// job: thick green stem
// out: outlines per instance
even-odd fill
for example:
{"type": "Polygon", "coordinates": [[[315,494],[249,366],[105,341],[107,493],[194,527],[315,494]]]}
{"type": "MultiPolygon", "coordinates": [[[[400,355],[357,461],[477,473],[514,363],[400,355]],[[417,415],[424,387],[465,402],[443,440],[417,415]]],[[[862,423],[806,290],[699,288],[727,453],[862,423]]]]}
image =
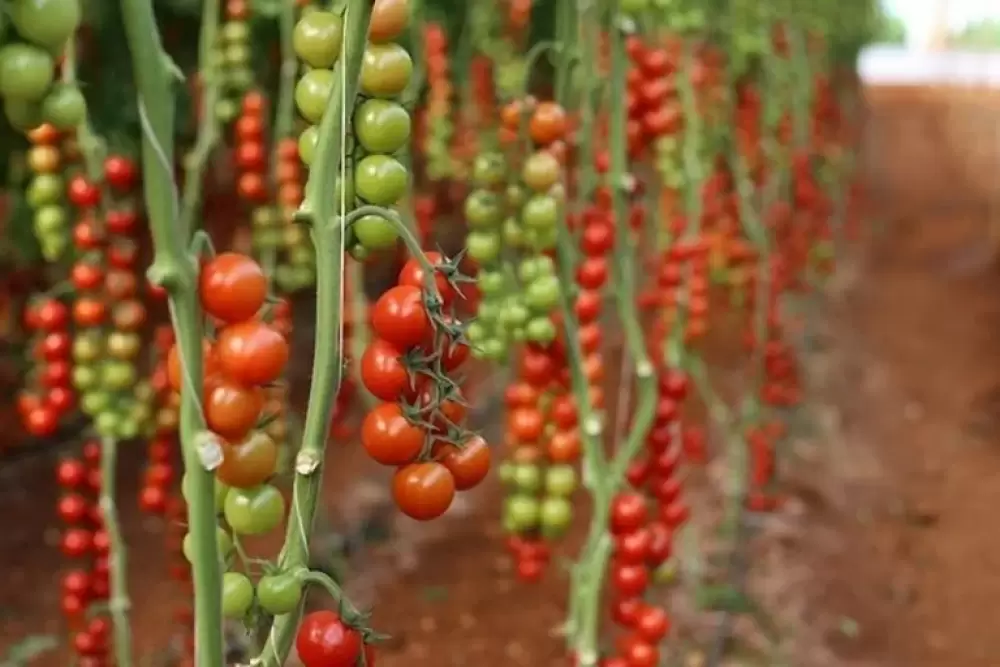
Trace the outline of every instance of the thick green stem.
{"type": "MultiPolygon", "coordinates": [[[[309,557],[309,543],[322,484],[324,455],[335,397],[341,383],[343,370],[341,329],[344,259],[344,221],[334,209],[333,192],[334,179],[341,169],[346,128],[345,118],[349,118],[355,101],[371,12],[371,0],[349,0],[346,9],[345,38],[340,61],[335,72],[335,86],[320,125],[316,159],[306,185],[306,198],[299,212],[313,224],[313,241],[316,249],[317,285],[316,331],[312,377],[301,447],[296,457],[291,512],[284,546],[279,557],[279,567],[286,572],[306,567],[309,557]]],[[[267,642],[253,664],[281,667],[287,658],[302,614],[301,609],[278,617],[271,628],[267,642]]]]}
{"type": "Polygon", "coordinates": [[[103,527],[109,538],[109,553],[110,597],[108,605],[112,621],[113,632],[114,664],[118,667],[132,667],[132,646],[129,613],[131,606],[128,594],[127,577],[127,548],[119,526],[115,500],[117,463],[117,442],[113,439],[104,438],[101,443],[101,488],[99,500],[103,527]]]}
{"type": "Polygon", "coordinates": [[[193,151],[184,159],[185,175],[179,225],[182,239],[188,239],[195,228],[195,219],[200,214],[205,171],[220,137],[219,123],[215,111],[220,94],[219,73],[211,68],[213,50],[216,46],[221,0],[203,0],[199,41],[199,64],[201,89],[198,130],[193,151]]]}
{"type": "Polygon", "coordinates": [[[181,395],[180,432],[185,469],[190,480],[188,498],[188,525],[192,540],[193,581],[195,600],[195,654],[198,667],[222,667],[224,657],[221,599],[221,566],[217,543],[214,476],[202,463],[197,438],[203,427],[203,416],[200,408],[202,367],[202,327],[197,298],[197,266],[186,245],[190,239],[178,232],[178,213],[177,188],[173,178],[174,98],[175,71],[161,44],[151,0],[121,0],[127,40],[133,63],[142,131],[142,154],[145,199],[154,245],[154,258],[148,273],[150,279],[167,290],[185,382],[181,395]]]}

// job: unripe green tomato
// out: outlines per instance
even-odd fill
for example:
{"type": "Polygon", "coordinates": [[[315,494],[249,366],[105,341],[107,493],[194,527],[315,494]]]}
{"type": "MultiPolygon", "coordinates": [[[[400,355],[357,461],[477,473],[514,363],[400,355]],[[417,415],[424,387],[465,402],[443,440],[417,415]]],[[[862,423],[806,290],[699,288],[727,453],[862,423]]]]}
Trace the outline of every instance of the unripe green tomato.
{"type": "Polygon", "coordinates": [[[522,327],[526,324],[530,317],[530,313],[526,307],[518,300],[513,300],[505,304],[500,314],[499,321],[502,326],[514,328],[522,327]]]}
{"type": "Polygon", "coordinates": [[[499,465],[497,469],[498,476],[502,484],[506,486],[515,486],[515,475],[516,469],[515,465],[507,460],[499,465]]]}
{"type": "Polygon", "coordinates": [[[486,296],[498,295],[504,292],[506,287],[506,281],[502,271],[490,270],[481,270],[478,276],[477,284],[482,294],[486,296]]]}
{"type": "Polygon", "coordinates": [[[291,574],[281,573],[261,576],[257,584],[256,590],[259,603],[263,610],[272,615],[280,615],[290,613],[297,609],[302,598],[302,583],[291,574]]]}
{"type": "Polygon", "coordinates": [[[353,222],[352,229],[357,240],[366,250],[375,252],[395,247],[399,236],[396,230],[391,223],[381,216],[377,215],[365,215],[353,222]]]}
{"type": "Polygon", "coordinates": [[[409,83],[413,70],[413,62],[409,53],[399,44],[392,42],[381,44],[369,44],[365,50],[359,82],[362,93],[371,97],[382,98],[394,98],[401,94],[409,83]]]}
{"type": "Polygon", "coordinates": [[[228,99],[224,99],[216,102],[214,109],[214,113],[219,120],[225,123],[230,122],[235,119],[239,112],[239,104],[234,100],[228,99]]]}
{"type": "Polygon", "coordinates": [[[500,258],[501,250],[501,241],[499,233],[484,231],[475,231],[470,232],[466,240],[466,246],[469,257],[480,264],[490,264],[495,262],[500,258]]]}
{"type": "Polygon", "coordinates": [[[143,345],[140,336],[135,333],[131,333],[115,331],[108,335],[107,346],[107,351],[114,358],[122,360],[129,360],[134,358],[138,353],[143,345]]]}
{"type": "Polygon", "coordinates": [[[518,220],[513,217],[509,217],[503,222],[502,233],[503,242],[508,246],[514,248],[519,248],[524,245],[525,237],[523,229],[518,220]]]}
{"type": "Polygon", "coordinates": [[[547,344],[553,342],[558,334],[557,329],[554,323],[548,316],[543,316],[530,319],[525,328],[525,338],[529,341],[540,344],[547,344]]]}
{"type": "Polygon", "coordinates": [[[485,324],[493,324],[498,320],[501,310],[501,306],[497,301],[488,300],[480,303],[477,312],[476,321],[485,324]]]}
{"type": "Polygon", "coordinates": [[[566,497],[556,496],[548,496],[543,499],[540,505],[539,518],[543,534],[550,538],[558,537],[564,534],[571,524],[572,516],[572,504],[566,497]]]}
{"type": "Polygon", "coordinates": [[[104,342],[98,334],[84,333],[78,335],[73,344],[72,357],[77,364],[84,365],[97,360],[104,350],[104,342]]]}
{"type": "Polygon", "coordinates": [[[222,613],[225,618],[234,619],[242,619],[249,613],[254,597],[254,588],[252,583],[246,575],[240,572],[225,572],[223,576],[222,599],[222,613]]]}
{"type": "Polygon", "coordinates": [[[411,131],[411,118],[406,109],[396,102],[378,99],[367,99],[355,111],[353,128],[356,137],[364,150],[370,153],[393,154],[405,147],[409,139],[411,131]]]}
{"type": "Polygon", "coordinates": [[[368,155],[360,160],[355,167],[354,176],[354,185],[357,196],[366,201],[377,206],[391,206],[397,203],[404,195],[408,186],[409,176],[405,167],[395,158],[385,155],[368,155]]]}
{"type": "Polygon", "coordinates": [[[506,358],[508,350],[508,346],[505,341],[498,337],[491,337],[484,341],[481,345],[479,349],[480,358],[492,361],[502,361],[506,358]]]}
{"type": "Polygon", "coordinates": [[[56,84],[50,90],[47,95],[43,98],[41,110],[43,119],[61,131],[73,130],[86,119],[87,110],[86,101],[81,91],[77,86],[69,84],[56,84]]]}
{"type": "Polygon", "coordinates": [[[61,236],[66,230],[68,226],[67,214],[65,209],[62,205],[56,204],[46,204],[35,211],[33,218],[33,225],[36,233],[39,237],[52,236],[61,236]]]}
{"type": "Polygon", "coordinates": [[[94,415],[110,407],[112,399],[112,395],[107,392],[101,391],[88,391],[82,394],[80,401],[81,408],[87,415],[94,415]]]}
{"type": "Polygon", "coordinates": [[[242,20],[226,20],[221,27],[221,36],[223,41],[232,44],[239,44],[248,42],[251,35],[250,28],[247,22],[242,20]]]}
{"type": "Polygon", "coordinates": [[[4,111],[4,115],[12,127],[23,132],[26,132],[35,128],[42,124],[43,120],[41,105],[40,101],[29,101],[10,98],[3,100],[2,106],[4,111]]]}
{"type": "Polygon", "coordinates": [[[120,440],[131,440],[135,438],[140,434],[141,426],[140,422],[136,420],[130,415],[122,415],[119,420],[115,435],[120,440]]]}
{"type": "Polygon", "coordinates": [[[542,485],[542,479],[541,470],[538,465],[530,463],[521,463],[516,465],[514,473],[514,480],[517,487],[523,491],[530,492],[538,491],[542,485]]]}
{"type": "Polygon", "coordinates": [[[561,291],[559,279],[553,275],[540,275],[526,285],[524,297],[525,305],[530,309],[536,312],[547,313],[558,305],[561,291]]]}
{"type": "Polygon", "coordinates": [[[559,221],[559,206],[555,197],[546,194],[544,195],[534,195],[528,199],[521,211],[521,221],[527,230],[552,229],[559,221]]]}
{"type": "Polygon", "coordinates": [[[567,497],[571,495],[577,489],[577,473],[571,464],[555,464],[548,467],[545,473],[545,479],[544,486],[545,492],[548,496],[567,497]]]}
{"type": "Polygon", "coordinates": [[[318,129],[315,125],[311,125],[304,130],[300,135],[298,141],[298,148],[299,156],[303,163],[307,166],[311,165],[314,158],[316,149],[318,145],[318,129]]]}
{"type": "Polygon", "coordinates": [[[314,69],[304,73],[297,83],[294,92],[294,100],[297,108],[302,117],[312,124],[318,124],[322,118],[324,112],[328,105],[335,83],[335,75],[331,69],[314,69]]]}
{"type": "Polygon", "coordinates": [[[343,19],[338,15],[330,11],[317,10],[304,13],[293,30],[293,48],[298,58],[313,68],[332,68],[340,56],[343,37],[343,19]]]}
{"type": "Polygon", "coordinates": [[[0,48],[0,95],[6,104],[11,101],[40,102],[53,84],[55,63],[53,57],[43,49],[30,44],[13,41],[0,48]]]}
{"type": "Polygon", "coordinates": [[[476,320],[467,325],[465,334],[470,343],[474,346],[478,345],[487,338],[488,333],[484,325],[476,320]]]}
{"type": "Polygon", "coordinates": [[[235,533],[245,535],[260,535],[270,532],[279,526],[284,516],[285,508],[285,501],[279,490],[270,484],[264,484],[257,487],[246,489],[233,488],[229,490],[223,506],[225,519],[235,533]]]}
{"type": "Polygon", "coordinates": [[[240,69],[247,67],[252,61],[252,54],[249,45],[245,44],[230,44],[222,51],[223,60],[227,68],[240,69]]]}
{"type": "Polygon", "coordinates": [[[46,174],[42,173],[35,176],[28,185],[26,192],[26,198],[28,202],[33,208],[38,209],[45,205],[54,204],[58,203],[62,200],[65,184],[61,176],[54,174],[46,174]]]}
{"type": "Polygon", "coordinates": [[[81,24],[82,13],[80,0],[19,0],[10,4],[9,9],[10,18],[22,38],[53,53],[60,53],[81,24]]]}
{"type": "Polygon", "coordinates": [[[97,369],[90,365],[78,365],[73,367],[72,378],[73,385],[79,392],[85,392],[100,386],[101,376],[97,369]]]}
{"type": "Polygon", "coordinates": [[[516,184],[510,184],[505,191],[505,200],[509,207],[517,209],[525,205],[528,195],[527,190],[521,186],[516,184]]]}
{"type": "Polygon", "coordinates": [[[98,434],[103,437],[111,437],[116,436],[120,419],[118,414],[110,410],[104,410],[94,415],[93,425],[98,434]]]}
{"type": "Polygon", "coordinates": [[[519,493],[509,496],[504,502],[504,522],[506,526],[510,526],[515,532],[521,532],[533,529],[538,525],[540,517],[540,504],[537,499],[529,495],[519,493]]]}
{"type": "Polygon", "coordinates": [[[523,283],[529,283],[535,281],[541,277],[554,275],[554,265],[549,258],[543,255],[536,255],[523,258],[518,266],[518,279],[523,283]]]}
{"type": "Polygon", "coordinates": [[[492,188],[497,187],[503,183],[506,177],[506,162],[502,155],[494,153],[487,153],[476,156],[473,164],[472,175],[472,180],[475,187],[484,188],[492,188]]]}
{"type": "Polygon", "coordinates": [[[113,391],[122,391],[129,388],[134,385],[137,379],[137,372],[134,366],[126,362],[114,360],[107,360],[102,364],[101,371],[101,381],[104,386],[113,391]]]}
{"type": "Polygon", "coordinates": [[[471,192],[467,197],[463,206],[463,210],[469,229],[481,230],[494,228],[503,220],[503,213],[498,196],[489,190],[478,189],[471,192]]]}

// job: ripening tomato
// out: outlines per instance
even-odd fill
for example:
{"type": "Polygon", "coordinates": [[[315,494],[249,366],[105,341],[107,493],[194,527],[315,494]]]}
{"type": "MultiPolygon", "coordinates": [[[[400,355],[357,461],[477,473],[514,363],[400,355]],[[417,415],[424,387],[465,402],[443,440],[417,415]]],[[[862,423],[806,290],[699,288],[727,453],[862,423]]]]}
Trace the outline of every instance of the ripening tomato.
{"type": "Polygon", "coordinates": [[[396,504],[404,514],[414,519],[424,521],[433,519],[445,513],[453,501],[456,489],[455,480],[452,474],[444,465],[434,462],[421,462],[407,464],[397,470],[392,481],[392,494],[396,504]]]}
{"type": "Polygon", "coordinates": [[[376,339],[368,344],[361,358],[360,371],[362,382],[371,394],[383,401],[396,401],[406,394],[412,393],[415,378],[410,375],[402,360],[402,353],[390,343],[381,339],[376,339]]]}
{"type": "Polygon", "coordinates": [[[423,302],[423,293],[420,288],[410,285],[398,285],[385,292],[374,305],[372,315],[372,327],[376,335],[394,345],[397,349],[405,351],[425,344],[430,341],[433,334],[432,324],[423,302]]]}
{"type": "Polygon", "coordinates": [[[404,465],[415,460],[423,448],[426,437],[425,429],[409,422],[399,404],[386,402],[377,406],[366,415],[361,428],[361,442],[366,451],[372,459],[384,465],[404,465]]]}
{"type": "Polygon", "coordinates": [[[535,143],[541,145],[547,145],[564,138],[567,128],[567,120],[565,110],[558,103],[546,101],[539,103],[532,114],[529,123],[529,134],[535,143]]]}
{"type": "Polygon", "coordinates": [[[204,309],[211,315],[226,323],[241,322],[254,316],[264,304],[267,296],[267,279],[260,265],[250,257],[239,253],[227,252],[215,256],[206,263],[201,272],[199,279],[199,295],[204,309]]]}
{"type": "Polygon", "coordinates": [[[305,615],[297,632],[295,642],[297,654],[304,667],[355,667],[362,650],[362,638],[358,632],[345,624],[338,614],[331,610],[320,610],[305,615]]]}
{"type": "Polygon", "coordinates": [[[485,439],[476,434],[460,447],[449,443],[437,451],[437,459],[450,471],[454,479],[456,489],[462,491],[470,489],[481,483],[488,474],[490,467],[490,454],[489,447],[485,439]]]}
{"type": "Polygon", "coordinates": [[[532,407],[522,407],[510,412],[508,416],[508,432],[521,443],[529,443],[537,441],[542,435],[544,427],[544,417],[539,409],[532,407]]]}
{"type": "Polygon", "coordinates": [[[271,383],[279,379],[288,361],[290,353],[288,341],[273,327],[257,318],[226,326],[219,335],[216,344],[216,350],[220,369],[227,375],[237,381],[248,385],[263,385],[271,383]]]}
{"type": "Polygon", "coordinates": [[[278,456],[278,448],[273,439],[261,430],[252,434],[242,442],[231,444],[223,444],[223,461],[215,471],[217,480],[231,488],[248,489],[262,484],[274,474],[277,468],[278,456]]]}
{"type": "Polygon", "coordinates": [[[248,387],[224,377],[210,379],[207,384],[204,399],[204,412],[208,428],[225,439],[240,440],[255,427],[264,406],[265,398],[262,390],[257,387],[248,387]]]}

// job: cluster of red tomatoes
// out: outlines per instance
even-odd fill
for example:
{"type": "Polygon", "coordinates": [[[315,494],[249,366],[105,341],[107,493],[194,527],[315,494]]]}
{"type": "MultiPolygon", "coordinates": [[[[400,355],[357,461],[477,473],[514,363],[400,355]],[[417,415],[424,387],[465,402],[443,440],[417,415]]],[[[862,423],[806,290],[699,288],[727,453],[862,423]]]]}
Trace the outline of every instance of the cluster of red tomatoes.
{"type": "Polygon", "coordinates": [[[237,193],[250,203],[260,205],[266,201],[269,193],[267,168],[268,164],[267,145],[264,134],[265,123],[264,116],[267,111],[267,102],[258,91],[251,91],[244,96],[240,108],[240,115],[234,125],[234,134],[236,141],[234,148],[234,163],[238,175],[237,186],[237,193]]]}
{"type": "Polygon", "coordinates": [[[426,258],[436,267],[433,282],[439,304],[428,308],[428,276],[418,259],[410,259],[402,269],[396,285],[384,293],[372,307],[371,324],[374,337],[361,358],[360,373],[363,384],[380,403],[367,413],[361,427],[361,442],[369,456],[381,464],[398,467],[392,482],[392,496],[404,514],[419,520],[430,520],[443,514],[451,504],[456,491],[471,489],[484,479],[490,467],[489,447],[483,438],[468,434],[462,427],[466,411],[460,389],[447,375],[457,370],[470,355],[460,323],[449,317],[440,315],[442,309],[450,308],[459,293],[445,274],[454,270],[439,253],[429,253],[426,258]]]}
{"type": "Polygon", "coordinates": [[[672,531],[662,520],[650,515],[645,498],[640,493],[626,492],[617,495],[612,501],[610,509],[609,528],[614,543],[610,573],[610,583],[615,596],[612,606],[612,619],[624,632],[617,638],[614,654],[603,659],[600,667],[654,667],[660,664],[660,646],[672,627],[666,610],[644,601],[644,595],[652,580],[652,573],[669,558],[672,548],[672,531]]]}
{"type": "Polygon", "coordinates": [[[72,647],[77,656],[77,664],[89,667],[103,667],[108,664],[110,623],[103,614],[89,618],[88,609],[92,604],[106,602],[110,594],[110,538],[104,527],[98,501],[101,485],[101,448],[99,443],[91,441],[84,445],[81,458],[64,458],[57,464],[56,477],[61,493],[57,506],[58,517],[65,527],[62,535],[61,550],[66,557],[74,560],[78,564],[63,573],[61,585],[61,610],[73,630],[72,647]]]}
{"type": "Polygon", "coordinates": [[[69,310],[65,304],[54,298],[46,298],[29,305],[25,314],[26,326],[34,335],[32,346],[34,362],[31,375],[18,398],[19,414],[27,432],[38,437],[50,436],[56,432],[61,419],[75,407],[75,395],[71,386],[72,360],[71,352],[73,343],[69,325],[69,310]]]}
{"type": "Polygon", "coordinates": [[[647,147],[654,145],[660,138],[675,135],[683,126],[683,115],[677,97],[677,89],[674,75],[677,70],[677,54],[666,46],[646,45],[641,37],[630,37],[625,44],[630,62],[627,81],[627,111],[628,117],[626,129],[629,153],[633,156],[642,155],[647,147]]]}
{"type": "Polygon", "coordinates": [[[454,168],[451,152],[451,140],[453,132],[451,115],[452,109],[452,91],[453,87],[450,77],[448,50],[448,38],[446,30],[436,23],[426,23],[423,28],[423,48],[428,89],[423,108],[422,119],[424,140],[421,153],[426,159],[427,177],[433,181],[443,180],[452,175],[454,168]]]}

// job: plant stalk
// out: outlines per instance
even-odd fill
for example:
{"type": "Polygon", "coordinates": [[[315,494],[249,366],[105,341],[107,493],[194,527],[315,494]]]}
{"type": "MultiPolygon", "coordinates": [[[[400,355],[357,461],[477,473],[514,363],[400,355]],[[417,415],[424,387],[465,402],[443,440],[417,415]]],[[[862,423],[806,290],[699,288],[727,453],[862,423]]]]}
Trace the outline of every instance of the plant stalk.
{"type": "Polygon", "coordinates": [[[114,660],[115,667],[132,667],[132,645],[129,613],[131,604],[128,593],[127,576],[127,548],[120,529],[115,502],[117,462],[117,442],[110,438],[103,438],[101,442],[101,492],[98,500],[104,529],[109,539],[109,549],[110,599],[108,605],[112,620],[114,660]]]}

